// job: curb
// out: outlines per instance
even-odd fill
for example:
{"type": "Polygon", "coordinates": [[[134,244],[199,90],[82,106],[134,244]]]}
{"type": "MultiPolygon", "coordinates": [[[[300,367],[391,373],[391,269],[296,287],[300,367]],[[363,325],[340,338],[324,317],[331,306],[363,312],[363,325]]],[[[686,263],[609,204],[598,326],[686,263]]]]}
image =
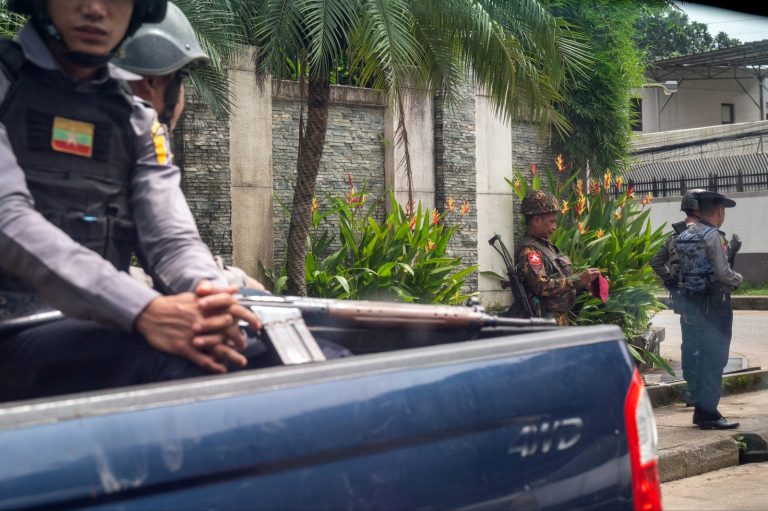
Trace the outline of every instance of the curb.
{"type": "MultiPolygon", "coordinates": [[[[730,373],[723,376],[722,383],[722,396],[737,394],[757,390],[768,389],[768,370],[749,370],[741,372],[730,373]]],[[[667,405],[681,401],[680,397],[688,387],[685,381],[666,384],[664,383],[653,385],[647,385],[646,389],[651,400],[652,405],[654,408],[667,405]]]]}
{"type": "MultiPolygon", "coordinates": [[[[734,310],[768,310],[768,296],[756,295],[732,295],[731,300],[732,306],[734,310]]],[[[656,295],[656,299],[669,308],[669,295],[656,295]]]]}
{"type": "Polygon", "coordinates": [[[725,468],[738,465],[740,460],[738,443],[732,438],[721,438],[719,439],[705,441],[687,446],[683,449],[677,449],[661,452],[659,456],[659,478],[661,483],[682,479],[725,468]]]}

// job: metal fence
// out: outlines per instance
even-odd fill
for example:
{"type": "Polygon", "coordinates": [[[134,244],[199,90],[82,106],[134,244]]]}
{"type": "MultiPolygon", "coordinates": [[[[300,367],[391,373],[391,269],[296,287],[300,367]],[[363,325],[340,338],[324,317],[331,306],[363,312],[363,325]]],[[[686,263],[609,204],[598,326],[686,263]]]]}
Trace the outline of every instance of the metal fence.
{"type": "Polygon", "coordinates": [[[638,195],[650,192],[657,197],[681,196],[690,188],[702,188],[717,192],[739,192],[768,190],[768,154],[732,156],[694,160],[680,160],[659,162],[639,165],[631,168],[625,175],[628,184],[632,185],[638,195]]]}

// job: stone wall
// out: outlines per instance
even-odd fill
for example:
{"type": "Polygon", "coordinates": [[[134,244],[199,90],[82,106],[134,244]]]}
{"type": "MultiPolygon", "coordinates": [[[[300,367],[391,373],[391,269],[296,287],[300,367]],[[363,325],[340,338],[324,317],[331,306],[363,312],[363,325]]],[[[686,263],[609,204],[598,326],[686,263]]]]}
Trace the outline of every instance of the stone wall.
{"type": "Polygon", "coordinates": [[[228,122],[217,120],[212,112],[194,95],[188,94],[185,111],[177,126],[174,137],[175,162],[182,169],[182,187],[203,240],[211,249],[213,253],[222,255],[226,262],[231,263],[233,246],[232,237],[232,215],[229,133],[228,122]]]}
{"type": "MultiPolygon", "coordinates": [[[[478,264],[477,219],[477,202],[476,143],[475,120],[475,93],[468,83],[463,90],[461,95],[448,104],[444,95],[438,94],[435,99],[435,206],[442,211],[448,199],[453,198],[460,205],[465,199],[471,203],[471,210],[460,220],[461,226],[455,233],[448,246],[448,251],[454,256],[461,257],[464,267],[478,264]]],[[[477,274],[473,273],[466,280],[466,288],[474,291],[478,287],[477,274]]]]}
{"type": "MultiPolygon", "coordinates": [[[[384,177],[384,120],[385,110],[382,98],[371,91],[347,87],[334,87],[332,92],[325,146],[317,182],[316,195],[321,209],[328,204],[327,196],[345,196],[349,189],[349,176],[359,192],[365,185],[370,194],[369,199],[386,199],[384,177]]],[[[274,252],[275,268],[279,268],[284,260],[287,234],[290,220],[280,203],[291,209],[295,181],[300,105],[298,86],[286,82],[273,97],[273,182],[275,198],[274,213],[274,252]]]]}

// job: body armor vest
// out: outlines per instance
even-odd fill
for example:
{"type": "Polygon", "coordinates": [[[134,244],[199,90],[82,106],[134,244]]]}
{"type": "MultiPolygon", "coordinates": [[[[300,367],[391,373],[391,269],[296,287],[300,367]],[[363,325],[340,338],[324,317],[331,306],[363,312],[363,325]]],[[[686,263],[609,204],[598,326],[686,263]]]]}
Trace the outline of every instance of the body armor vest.
{"type": "Polygon", "coordinates": [[[680,278],[684,288],[687,293],[695,294],[704,293],[708,291],[712,277],[712,266],[707,251],[706,237],[715,227],[708,227],[704,230],[688,229],[679,235],[675,246],[680,262],[680,278]]]}
{"type": "MultiPolygon", "coordinates": [[[[84,92],[77,90],[77,84],[60,72],[45,70],[19,59],[6,45],[0,61],[12,84],[0,108],[0,120],[6,127],[13,151],[24,174],[37,211],[76,241],[101,255],[120,270],[127,271],[134,248],[136,236],[130,205],[131,182],[136,160],[135,149],[136,140],[131,128],[132,103],[120,82],[108,78],[96,91],[84,92]]],[[[0,289],[18,290],[19,280],[0,275],[0,289]]]]}
{"type": "MultiPolygon", "coordinates": [[[[553,278],[566,278],[571,276],[573,272],[571,260],[564,254],[556,249],[554,250],[548,246],[529,237],[523,240],[522,246],[529,245],[544,256],[545,261],[544,265],[548,277],[553,278]]],[[[555,312],[567,312],[572,308],[575,302],[575,293],[571,292],[555,297],[544,297],[538,296],[532,297],[540,303],[544,311],[555,312]]]]}

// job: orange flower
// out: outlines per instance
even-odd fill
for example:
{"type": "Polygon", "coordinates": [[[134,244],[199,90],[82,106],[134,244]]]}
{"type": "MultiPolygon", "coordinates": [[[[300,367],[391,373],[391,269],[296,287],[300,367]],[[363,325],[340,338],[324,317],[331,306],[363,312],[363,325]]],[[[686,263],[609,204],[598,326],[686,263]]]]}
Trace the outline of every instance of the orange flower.
{"type": "Polygon", "coordinates": [[[565,200],[562,201],[561,213],[564,214],[568,213],[569,209],[569,205],[567,201],[565,200]]]}
{"type": "Polygon", "coordinates": [[[601,184],[597,181],[590,181],[589,186],[590,193],[594,195],[599,195],[601,190],[601,184]]]}
{"type": "Polygon", "coordinates": [[[415,230],[416,225],[417,221],[416,217],[412,217],[409,223],[410,230],[413,231],[415,230]]]}
{"type": "Polygon", "coordinates": [[[618,208],[618,209],[613,212],[615,213],[613,213],[617,220],[620,220],[622,217],[622,212],[621,208],[618,208]]]}
{"type": "Polygon", "coordinates": [[[446,210],[452,212],[454,212],[456,208],[455,202],[453,198],[449,197],[446,202],[446,210]]]}
{"type": "Polygon", "coordinates": [[[311,205],[311,209],[312,213],[313,213],[317,212],[318,208],[318,202],[316,198],[313,198],[312,201],[311,205]]]}
{"type": "Polygon", "coordinates": [[[462,217],[468,213],[471,209],[471,205],[470,205],[469,201],[465,200],[462,205],[460,210],[460,214],[462,217]]]}
{"type": "Polygon", "coordinates": [[[598,239],[602,238],[604,236],[604,232],[602,228],[600,228],[596,231],[596,235],[598,239]]]}
{"type": "Polygon", "coordinates": [[[586,223],[583,221],[578,223],[578,229],[581,234],[584,234],[587,230],[587,229],[584,224],[586,223]]]}
{"type": "Polygon", "coordinates": [[[575,204],[574,210],[577,215],[577,216],[581,216],[586,209],[587,204],[587,200],[585,196],[581,195],[578,199],[576,205],[575,204]]]}
{"type": "Polygon", "coordinates": [[[532,176],[536,176],[537,172],[537,168],[536,164],[531,164],[530,169],[531,174],[532,176]]]}
{"type": "Polygon", "coordinates": [[[607,192],[610,188],[612,183],[612,174],[610,170],[608,170],[604,173],[603,180],[603,187],[607,192]]]}
{"type": "Polygon", "coordinates": [[[617,176],[615,179],[615,185],[617,189],[620,189],[622,187],[623,183],[623,177],[621,176],[617,176]]]}
{"type": "Polygon", "coordinates": [[[581,197],[582,196],[584,195],[584,184],[583,179],[578,179],[576,183],[576,191],[577,195],[581,197]]]}
{"type": "Polygon", "coordinates": [[[432,225],[438,225],[440,220],[440,216],[439,212],[435,209],[433,209],[431,215],[431,221],[432,225]]]}
{"type": "Polygon", "coordinates": [[[429,252],[431,252],[435,247],[436,246],[435,243],[430,240],[427,240],[425,247],[425,249],[429,252]]]}
{"type": "Polygon", "coordinates": [[[562,173],[567,169],[568,165],[565,164],[565,161],[562,155],[563,154],[558,154],[558,155],[555,160],[555,162],[558,172],[562,173]]]}
{"type": "Polygon", "coordinates": [[[521,188],[522,184],[520,180],[519,179],[515,179],[513,184],[515,189],[519,190],[521,188]]]}
{"type": "Polygon", "coordinates": [[[650,204],[654,198],[652,193],[650,192],[649,191],[646,197],[647,203],[648,204],[650,204]]]}
{"type": "Polygon", "coordinates": [[[627,198],[634,198],[636,197],[635,193],[635,189],[634,185],[629,185],[626,193],[627,198]]]}
{"type": "Polygon", "coordinates": [[[367,198],[367,194],[362,194],[360,198],[360,202],[358,206],[358,207],[364,205],[366,202],[367,198]]]}

